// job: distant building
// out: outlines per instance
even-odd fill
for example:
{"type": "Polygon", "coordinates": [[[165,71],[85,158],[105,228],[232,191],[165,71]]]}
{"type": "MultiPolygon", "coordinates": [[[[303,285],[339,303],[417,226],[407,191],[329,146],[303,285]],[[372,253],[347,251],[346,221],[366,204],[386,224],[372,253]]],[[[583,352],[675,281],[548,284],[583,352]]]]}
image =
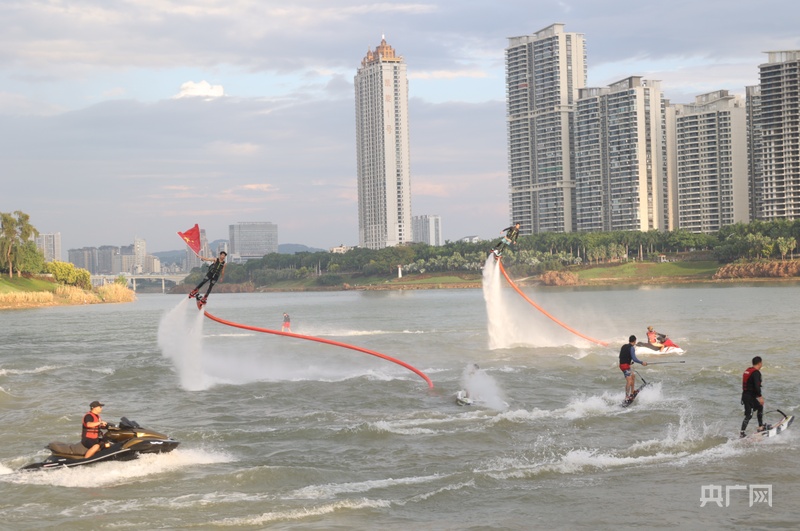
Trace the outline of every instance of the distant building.
{"type": "MultiPolygon", "coordinates": [[[[87,270],[92,274],[104,273],[102,271],[98,271],[98,249],[94,247],[86,247],[79,249],[68,249],[68,261],[74,265],[75,267],[87,270]]],[[[110,272],[110,262],[109,264],[109,274],[110,272]]]]}
{"type": "Polygon", "coordinates": [[[134,263],[134,267],[132,273],[136,273],[138,274],[146,272],[145,262],[147,254],[146,249],[146,240],[136,237],[135,236],[133,245],[134,263]]]}
{"type": "Polygon", "coordinates": [[[38,237],[35,240],[36,247],[42,252],[45,262],[58,261],[62,261],[61,236],[60,232],[55,233],[40,233],[38,237]]]}
{"type": "Polygon", "coordinates": [[[371,249],[378,249],[412,242],[410,177],[409,125],[407,67],[402,57],[395,54],[395,50],[383,38],[381,44],[373,51],[368,51],[354,79],[355,96],[359,235],[359,245],[371,249]]]}
{"type": "Polygon", "coordinates": [[[723,226],[749,222],[747,140],[745,104],[741,97],[729,95],[725,89],[697,96],[693,104],[675,105],[676,165],[678,216],[677,228],[697,233],[710,233],[719,231],[723,226]]]}
{"type": "Polygon", "coordinates": [[[480,237],[475,235],[470,235],[472,236],[466,236],[459,239],[458,241],[468,243],[478,243],[482,241],[480,237]]]}
{"type": "Polygon", "coordinates": [[[342,244],[343,245],[341,245],[337,247],[333,247],[329,249],[329,252],[333,254],[344,254],[348,252],[348,251],[352,249],[352,247],[348,246],[346,246],[342,244]]]}
{"type": "Polygon", "coordinates": [[[575,184],[573,163],[574,137],[572,131],[575,106],[579,89],[586,86],[587,72],[584,34],[564,32],[564,24],[553,24],[533,34],[509,38],[509,44],[505,51],[508,154],[510,194],[510,219],[521,223],[520,234],[527,235],[548,232],[572,232],[575,218],[574,205],[575,184]]]}
{"type": "Polygon", "coordinates": [[[443,245],[442,229],[440,216],[436,215],[421,215],[412,217],[412,222],[414,241],[428,244],[434,246],[439,246],[443,245]]]}
{"type": "Polygon", "coordinates": [[[631,231],[667,230],[669,221],[667,167],[666,122],[663,95],[658,81],[643,79],[639,76],[632,76],[602,88],[584,88],[580,90],[575,118],[575,231],[631,231]]]}
{"type": "Polygon", "coordinates": [[[756,186],[756,218],[764,221],[800,219],[800,162],[797,157],[800,152],[800,128],[798,124],[800,113],[800,99],[798,95],[800,84],[800,50],[768,52],[768,62],[759,66],[760,72],[760,92],[758,113],[752,116],[753,120],[750,125],[758,131],[759,137],[752,156],[759,173],[754,177],[756,186]]]}
{"type": "Polygon", "coordinates": [[[229,239],[232,262],[240,261],[244,262],[251,259],[259,259],[268,254],[278,253],[278,226],[270,222],[240,222],[229,226],[229,239]]]}

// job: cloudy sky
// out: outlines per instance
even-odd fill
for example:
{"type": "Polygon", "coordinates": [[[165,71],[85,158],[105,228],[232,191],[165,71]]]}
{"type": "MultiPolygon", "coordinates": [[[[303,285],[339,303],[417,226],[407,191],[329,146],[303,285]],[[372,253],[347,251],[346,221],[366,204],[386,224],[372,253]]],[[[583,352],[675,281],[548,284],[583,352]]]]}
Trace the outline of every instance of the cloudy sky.
{"type": "Polygon", "coordinates": [[[0,8],[0,212],[26,211],[39,232],[61,232],[64,250],[88,246],[132,244],[134,237],[145,238],[149,253],[183,248],[177,233],[199,223],[211,240],[228,237],[228,225],[241,221],[271,221],[279,226],[280,243],[298,243],[320,248],[358,244],[353,78],[363,56],[384,37],[407,62],[409,76],[413,214],[440,214],[445,239],[454,240],[471,234],[493,239],[508,222],[504,76],[504,50],[510,37],[530,34],[557,22],[586,36],[590,86],[603,86],[634,74],[660,80],[667,97],[678,104],[693,101],[695,95],[722,88],[743,95],[745,86],[758,83],[758,65],[766,61],[765,50],[800,50],[800,4],[795,0],[718,0],[655,2],[636,0],[439,0],[371,2],[348,0],[2,0],[0,8]]]}

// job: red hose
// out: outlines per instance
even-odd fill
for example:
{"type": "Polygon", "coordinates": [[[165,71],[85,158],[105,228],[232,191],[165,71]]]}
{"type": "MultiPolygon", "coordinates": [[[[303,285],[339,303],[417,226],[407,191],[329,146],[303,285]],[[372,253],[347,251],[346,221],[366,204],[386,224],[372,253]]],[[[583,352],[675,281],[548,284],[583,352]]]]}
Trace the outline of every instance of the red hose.
{"type": "Polygon", "coordinates": [[[527,301],[546,316],[559,325],[576,335],[596,344],[603,346],[608,346],[608,343],[603,341],[598,340],[585,335],[579,332],[557,319],[546,311],[523,293],[519,287],[512,281],[503,267],[502,260],[498,260],[500,270],[510,285],[527,301]]]}
{"type": "Polygon", "coordinates": [[[400,360],[378,352],[347,344],[332,340],[325,339],[312,336],[307,336],[293,333],[267,329],[245,325],[225,320],[215,316],[206,311],[204,311],[206,317],[219,323],[233,327],[259,332],[285,336],[308,340],[346,348],[375,356],[400,365],[412,371],[424,379],[428,384],[429,388],[435,387],[429,377],[421,371],[410,365],[400,360]]]}

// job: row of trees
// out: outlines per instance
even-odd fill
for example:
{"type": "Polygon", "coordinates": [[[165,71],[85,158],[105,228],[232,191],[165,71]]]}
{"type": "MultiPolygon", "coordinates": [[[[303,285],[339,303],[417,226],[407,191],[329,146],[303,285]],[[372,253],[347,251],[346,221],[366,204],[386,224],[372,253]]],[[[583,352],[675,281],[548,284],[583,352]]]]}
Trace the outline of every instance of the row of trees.
{"type": "Polygon", "coordinates": [[[16,210],[13,214],[0,212],[0,269],[7,270],[9,278],[13,277],[14,270],[19,274],[24,271],[39,272],[43,270],[44,260],[42,254],[37,248],[33,239],[39,236],[38,230],[30,224],[30,218],[28,214],[16,210]]]}
{"type": "MultiPolygon", "coordinates": [[[[745,259],[786,258],[796,247],[800,232],[800,221],[791,221],[757,222],[729,226],[715,234],[697,234],[682,230],[665,232],[653,231],[644,232],[628,231],[577,233],[547,233],[520,237],[517,246],[505,253],[504,264],[515,275],[532,275],[573,266],[594,265],[611,261],[655,259],[659,254],[688,253],[705,250],[722,263],[745,259]]],[[[320,285],[341,284],[346,275],[354,281],[360,276],[386,276],[395,274],[399,264],[406,273],[419,273],[450,271],[478,272],[485,262],[491,242],[448,242],[443,246],[435,247],[420,243],[375,250],[356,248],[344,254],[334,254],[326,252],[287,254],[274,253],[242,264],[228,264],[225,279],[229,283],[251,283],[257,286],[268,286],[277,282],[315,277],[320,285]]],[[[185,283],[197,283],[202,275],[197,269],[185,283]]]]}

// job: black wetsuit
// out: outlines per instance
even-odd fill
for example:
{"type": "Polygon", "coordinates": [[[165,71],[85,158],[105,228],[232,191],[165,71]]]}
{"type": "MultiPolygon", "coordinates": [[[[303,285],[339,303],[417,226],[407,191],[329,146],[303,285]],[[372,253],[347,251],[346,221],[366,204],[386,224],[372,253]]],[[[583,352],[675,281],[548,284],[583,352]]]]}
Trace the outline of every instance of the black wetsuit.
{"type": "Polygon", "coordinates": [[[205,294],[205,298],[207,298],[215,284],[218,280],[226,263],[218,258],[209,266],[206,276],[196,287],[194,291],[196,292],[207,282],[209,282],[209,286],[205,294]]]}
{"type": "Polygon", "coordinates": [[[741,427],[741,432],[744,433],[749,422],[752,417],[752,411],[756,412],[759,426],[763,426],[763,405],[757,400],[761,396],[762,376],[759,370],[751,368],[746,370],[743,376],[743,389],[741,402],[744,406],[744,413],[745,417],[741,427]]]}

